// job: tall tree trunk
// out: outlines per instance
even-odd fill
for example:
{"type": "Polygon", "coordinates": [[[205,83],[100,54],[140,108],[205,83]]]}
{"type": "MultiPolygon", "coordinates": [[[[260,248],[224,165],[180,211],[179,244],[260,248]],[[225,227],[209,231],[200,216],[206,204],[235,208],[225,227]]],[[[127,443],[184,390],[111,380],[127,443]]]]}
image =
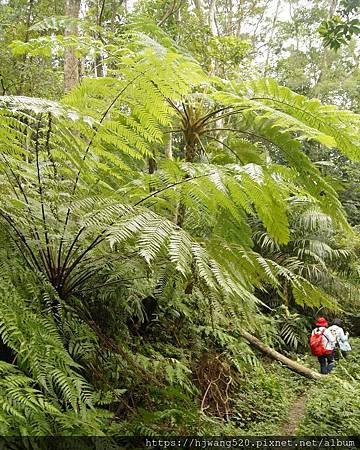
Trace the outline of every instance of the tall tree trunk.
{"type": "Polygon", "coordinates": [[[117,8],[116,7],[116,0],[112,0],[111,7],[111,22],[110,28],[112,33],[116,32],[115,31],[116,17],[117,8]]]}
{"type": "MultiPolygon", "coordinates": [[[[25,53],[22,58],[23,64],[23,70],[21,70],[19,82],[16,92],[16,95],[23,95],[24,93],[24,85],[26,74],[26,63],[29,58],[28,54],[26,53],[25,53]]],[[[26,27],[25,31],[24,42],[28,42],[29,41],[30,33],[30,29],[33,10],[34,0],[29,0],[28,7],[28,12],[27,14],[25,27],[26,27]]]]}
{"type": "MultiPolygon", "coordinates": [[[[64,55],[64,89],[66,93],[73,88],[79,81],[79,62],[76,56],[73,48],[66,48],[64,55]]],[[[65,15],[70,18],[77,19],[79,18],[80,6],[81,0],[66,0],[65,7],[65,15]]],[[[78,36],[78,29],[77,25],[69,24],[65,29],[65,37],[73,35],[78,36]]]]}
{"type": "Polygon", "coordinates": [[[95,74],[97,78],[102,77],[104,77],[104,73],[103,60],[101,55],[97,55],[95,58],[95,74]]]}
{"type": "Polygon", "coordinates": [[[297,373],[305,377],[312,379],[321,379],[323,376],[319,373],[312,370],[290,359],[273,349],[272,349],[264,344],[258,339],[246,331],[241,329],[239,332],[242,337],[246,339],[249,343],[258,349],[263,353],[268,356],[282,363],[287,367],[297,373]]]}
{"type": "Polygon", "coordinates": [[[213,36],[217,36],[218,35],[218,31],[216,21],[216,0],[210,0],[209,6],[209,10],[208,21],[211,32],[213,36]]]}

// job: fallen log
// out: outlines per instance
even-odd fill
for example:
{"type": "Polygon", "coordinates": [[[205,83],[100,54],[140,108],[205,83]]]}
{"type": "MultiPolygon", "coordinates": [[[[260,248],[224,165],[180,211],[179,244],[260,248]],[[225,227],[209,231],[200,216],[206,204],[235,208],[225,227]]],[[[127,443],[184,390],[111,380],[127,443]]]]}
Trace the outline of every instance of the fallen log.
{"type": "Polygon", "coordinates": [[[241,336],[246,339],[249,343],[258,349],[263,353],[271,357],[271,358],[281,362],[290,369],[299,374],[308,378],[313,379],[320,379],[324,376],[317,372],[316,372],[311,369],[304,366],[290,359],[273,349],[264,344],[258,339],[254,336],[244,330],[238,330],[241,336]]]}

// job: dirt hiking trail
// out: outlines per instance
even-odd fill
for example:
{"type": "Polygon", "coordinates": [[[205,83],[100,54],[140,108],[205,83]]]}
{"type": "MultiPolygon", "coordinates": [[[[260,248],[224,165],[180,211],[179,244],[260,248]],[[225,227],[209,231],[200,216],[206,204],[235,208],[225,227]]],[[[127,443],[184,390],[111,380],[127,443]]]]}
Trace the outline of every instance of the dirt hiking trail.
{"type": "Polygon", "coordinates": [[[305,414],[305,410],[306,396],[307,395],[303,394],[295,401],[290,409],[288,417],[281,429],[281,436],[294,436],[300,422],[305,414]]]}

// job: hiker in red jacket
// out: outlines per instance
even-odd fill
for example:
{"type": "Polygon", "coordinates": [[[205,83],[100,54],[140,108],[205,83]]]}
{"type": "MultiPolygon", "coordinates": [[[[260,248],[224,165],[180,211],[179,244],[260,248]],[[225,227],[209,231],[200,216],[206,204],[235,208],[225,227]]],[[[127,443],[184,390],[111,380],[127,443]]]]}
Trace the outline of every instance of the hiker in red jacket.
{"type": "Polygon", "coordinates": [[[315,328],[313,330],[310,339],[310,347],[313,355],[318,357],[318,360],[320,364],[320,372],[323,374],[329,374],[334,366],[334,352],[336,340],[332,334],[327,328],[328,324],[327,320],[323,316],[317,319],[315,328]]]}

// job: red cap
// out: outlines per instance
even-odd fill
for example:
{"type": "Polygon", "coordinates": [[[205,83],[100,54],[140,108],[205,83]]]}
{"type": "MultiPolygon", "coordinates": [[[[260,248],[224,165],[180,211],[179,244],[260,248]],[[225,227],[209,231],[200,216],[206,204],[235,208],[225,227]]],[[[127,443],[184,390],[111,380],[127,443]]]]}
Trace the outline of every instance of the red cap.
{"type": "Polygon", "coordinates": [[[316,326],[325,327],[329,326],[327,321],[324,317],[319,317],[321,318],[318,318],[316,322],[316,326]]]}

